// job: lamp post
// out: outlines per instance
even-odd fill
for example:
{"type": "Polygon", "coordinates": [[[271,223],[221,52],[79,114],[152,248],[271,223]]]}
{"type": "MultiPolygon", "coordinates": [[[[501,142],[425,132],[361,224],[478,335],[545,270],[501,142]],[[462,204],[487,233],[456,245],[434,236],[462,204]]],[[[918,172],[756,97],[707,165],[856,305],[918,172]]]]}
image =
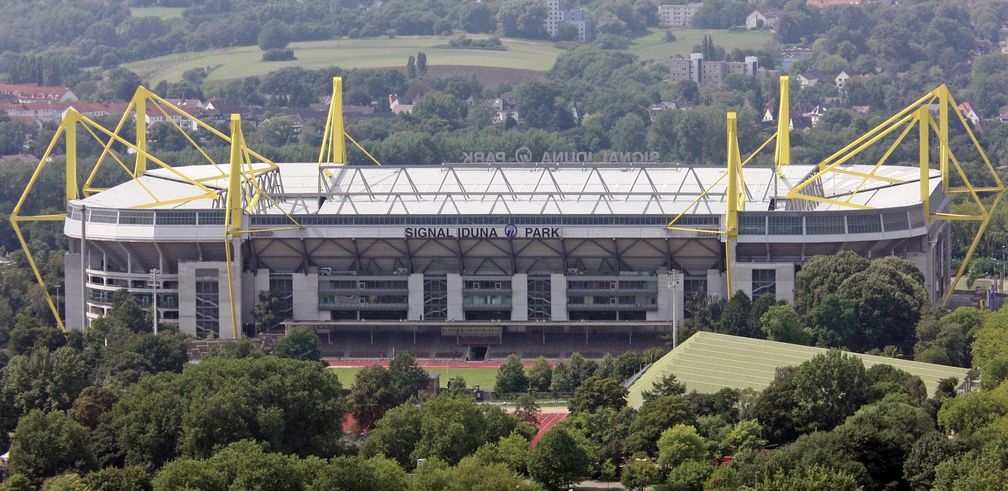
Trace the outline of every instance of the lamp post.
{"type": "Polygon", "coordinates": [[[668,274],[667,287],[671,290],[672,298],[672,310],[673,342],[673,350],[678,346],[678,312],[676,287],[680,285],[682,281],[682,274],[678,271],[669,271],[668,274]]]}
{"type": "Polygon", "coordinates": [[[153,332],[156,336],[158,333],[158,312],[157,293],[159,281],[159,276],[161,272],[159,269],[150,269],[150,285],[153,289],[152,299],[153,313],[153,332]]]}

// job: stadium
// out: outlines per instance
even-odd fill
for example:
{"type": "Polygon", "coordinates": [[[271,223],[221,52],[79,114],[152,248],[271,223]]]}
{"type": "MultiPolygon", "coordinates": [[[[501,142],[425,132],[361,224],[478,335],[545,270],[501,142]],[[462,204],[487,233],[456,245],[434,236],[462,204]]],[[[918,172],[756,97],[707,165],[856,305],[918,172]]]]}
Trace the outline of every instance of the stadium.
{"type": "MultiPolygon", "coordinates": [[[[65,328],[80,329],[107,312],[114,292],[125,288],[157,312],[158,319],[198,338],[230,339],[254,333],[254,308],[262,291],[278,292],[285,301],[286,326],[306,325],[334,343],[327,355],[353,358],[388,357],[398,348],[422,357],[492,359],[514,351],[526,357],[561,357],[576,350],[589,355],[659,346],[684,318],[685,296],[701,291],[722,298],[735,291],[792,301],[796,271],[812,256],[850,250],[869,258],[893,255],[909,259],[922,270],[933,303],[947,302],[969,259],[954,273],[951,265],[950,220],[977,220],[979,238],[1004,190],[982,149],[972,140],[997,186],[973,187],[949,146],[950,121],[973,136],[946,87],[938,88],[822,162],[813,165],[790,162],[787,78],[782,77],[777,131],[749,157],[740,154],[734,114],[727,115],[727,166],[705,167],[656,162],[562,162],[530,160],[528,149],[519,149],[514,161],[412,166],[346,165],[347,142],[359,146],[343,129],[341,80],[334,80],[332,102],[318,163],[274,163],[246,146],[235,115],[230,136],[200,123],[230,145],[230,161],[189,165],[168,165],[146,150],[146,111],[188,114],[141,87],[116,131],[105,129],[71,109],[53,140],[67,138],[66,215],[20,216],[30,185],[12,216],[13,225],[34,220],[63,221],[71,250],[65,257],[65,328]],[[105,150],[84,186],[77,187],[75,143],[79,127],[100,138],[105,150]],[[107,156],[131,173],[126,181],[106,189],[92,188],[92,181],[107,156]],[[910,133],[919,143],[920,165],[885,165],[885,159],[910,133]],[[983,211],[975,216],[950,214],[950,196],[968,192],[983,211]],[[897,137],[881,160],[865,162],[860,152],[892,135],[897,137]],[[773,144],[773,166],[747,166],[753,156],[773,144]],[[135,159],[131,170],[115,155],[114,146],[129,148],[135,159]],[[139,136],[132,142],[119,134],[132,115],[139,136]],[[985,205],[977,195],[997,192],[994,205],[985,205]]],[[[62,328],[64,320],[49,299],[62,328]]]]}

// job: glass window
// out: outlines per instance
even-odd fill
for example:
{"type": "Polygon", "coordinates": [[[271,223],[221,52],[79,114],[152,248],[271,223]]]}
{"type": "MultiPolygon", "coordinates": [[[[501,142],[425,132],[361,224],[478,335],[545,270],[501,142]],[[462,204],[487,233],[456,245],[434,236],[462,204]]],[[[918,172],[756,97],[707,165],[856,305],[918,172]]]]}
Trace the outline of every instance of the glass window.
{"type": "Polygon", "coordinates": [[[548,275],[543,277],[529,277],[528,282],[528,320],[547,320],[551,319],[551,281],[548,275]]]}
{"type": "Polygon", "coordinates": [[[762,216],[740,216],[739,234],[756,235],[766,235],[766,217],[762,216]]]}
{"type": "Polygon", "coordinates": [[[847,217],[848,223],[848,233],[876,233],[881,232],[880,216],[877,214],[866,214],[862,215],[850,215],[847,217]]]}
{"type": "Polygon", "coordinates": [[[802,217],[798,216],[781,216],[771,215],[769,218],[769,225],[768,229],[770,235],[803,235],[802,222],[802,217]]]}
{"type": "MultiPolygon", "coordinates": [[[[219,286],[216,277],[212,279],[197,279],[195,284],[196,296],[196,338],[201,339],[209,337],[215,337],[219,331],[219,286]]],[[[201,278],[199,274],[201,270],[197,270],[197,278],[201,278]]],[[[216,270],[209,270],[214,272],[216,275],[216,270]]]]}
{"type": "Polygon", "coordinates": [[[844,216],[840,215],[809,215],[806,219],[806,230],[809,235],[819,235],[842,234],[846,233],[845,228],[844,216]]]}
{"type": "Polygon", "coordinates": [[[767,294],[776,296],[776,269],[754,269],[752,272],[752,298],[755,298],[761,295],[767,294]]]}
{"type": "Polygon", "coordinates": [[[883,224],[886,231],[894,231],[909,230],[909,222],[907,214],[904,210],[897,212],[886,212],[882,214],[883,224]]]}

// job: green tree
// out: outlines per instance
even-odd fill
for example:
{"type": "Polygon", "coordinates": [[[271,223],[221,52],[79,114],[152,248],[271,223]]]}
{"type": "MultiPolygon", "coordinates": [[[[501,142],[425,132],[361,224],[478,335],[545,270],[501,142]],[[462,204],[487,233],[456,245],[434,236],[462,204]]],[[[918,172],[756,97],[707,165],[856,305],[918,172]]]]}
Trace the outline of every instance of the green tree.
{"type": "Polygon", "coordinates": [[[908,403],[907,398],[901,395],[887,397],[882,401],[865,406],[859,410],[835,430],[841,439],[847,442],[853,457],[864,465],[875,482],[882,486],[887,486],[900,483],[903,475],[903,465],[915,441],[922,436],[934,430],[934,424],[926,410],[908,403]]]}
{"type": "Polygon", "coordinates": [[[750,324],[751,300],[743,291],[739,290],[733,294],[730,300],[726,303],[720,319],[719,328],[719,332],[739,336],[753,337],[754,331],[750,324]]]}
{"type": "Polygon", "coordinates": [[[661,476],[658,468],[652,461],[645,459],[634,459],[624,466],[620,481],[627,489],[638,491],[643,491],[653,484],[657,483],[661,476]]]}
{"type": "Polygon", "coordinates": [[[543,21],[547,15],[546,7],[543,3],[532,0],[507,0],[501,6],[497,14],[497,20],[500,32],[505,36],[535,39],[545,39],[547,35],[543,21]]]}
{"type": "Polygon", "coordinates": [[[800,318],[792,306],[788,305],[778,305],[770,307],[760,320],[762,329],[768,339],[774,341],[806,345],[810,343],[812,335],[810,331],[803,326],[800,318]]]}
{"type": "Polygon", "coordinates": [[[514,88],[514,94],[516,98],[516,105],[526,124],[531,127],[546,129],[550,127],[550,121],[556,108],[556,99],[559,93],[555,85],[547,81],[534,79],[523,82],[514,88]]]}
{"type": "Polygon", "coordinates": [[[571,412],[594,412],[601,408],[609,407],[618,410],[626,405],[627,390],[616,378],[608,377],[591,376],[582,382],[578,387],[573,398],[569,401],[568,406],[571,412]]]}
{"type": "Polygon", "coordinates": [[[150,477],[143,468],[136,466],[127,466],[122,468],[114,467],[109,467],[88,473],[84,477],[84,482],[90,491],[150,491],[152,486],[150,477]]]}
{"type": "Polygon", "coordinates": [[[9,470],[13,474],[20,474],[36,481],[68,471],[85,472],[96,468],[96,460],[89,445],[87,429],[74,421],[60,410],[46,413],[36,409],[21,418],[15,431],[10,452],[9,470]]]}
{"type": "Polygon", "coordinates": [[[485,442],[484,437],[487,425],[483,414],[472,399],[467,397],[452,397],[445,394],[431,399],[425,404],[420,429],[420,438],[411,456],[415,459],[422,458],[438,458],[450,463],[456,463],[464,457],[470,454],[485,442]]]}
{"type": "Polygon", "coordinates": [[[690,410],[689,402],[679,396],[669,395],[655,398],[644,402],[637,416],[630,424],[628,440],[628,448],[634,451],[643,451],[653,455],[657,450],[657,443],[663,431],[668,428],[681,424],[694,424],[693,416],[690,410]]]}
{"type": "Polygon", "coordinates": [[[528,467],[530,476],[545,487],[552,490],[565,489],[587,476],[590,461],[590,457],[584,449],[569,431],[561,427],[555,427],[542,437],[530,455],[528,467]]]}
{"type": "Polygon", "coordinates": [[[414,55],[409,55],[406,66],[407,70],[407,75],[409,79],[416,78],[417,74],[416,61],[414,55]]]}
{"type": "Polygon", "coordinates": [[[387,369],[377,365],[361,369],[357,374],[351,389],[351,412],[359,427],[363,430],[369,429],[390,409],[400,402],[399,396],[394,387],[387,369]]]}
{"type": "Polygon", "coordinates": [[[217,490],[227,489],[226,477],[222,472],[207,465],[202,461],[188,458],[175,460],[164,465],[152,479],[152,490],[157,491],[168,491],[182,489],[217,490]]]}
{"type": "Polygon", "coordinates": [[[305,361],[317,361],[321,360],[320,341],[315,332],[308,328],[304,327],[293,327],[277,342],[276,353],[279,357],[305,361]]]}
{"type": "Polygon", "coordinates": [[[932,431],[921,436],[913,445],[903,464],[903,479],[914,489],[931,489],[936,469],[939,464],[956,456],[960,453],[959,444],[938,431],[932,431]]]}
{"type": "Polygon", "coordinates": [[[836,294],[830,293],[820,298],[819,303],[812,308],[807,317],[809,325],[816,337],[816,345],[828,347],[843,348],[856,343],[856,337],[860,334],[855,302],[850,299],[841,299],[836,294]]]}
{"type": "Polygon", "coordinates": [[[642,392],[642,397],[645,404],[650,401],[661,397],[670,396],[680,396],[684,395],[686,391],[685,384],[678,381],[676,376],[672,373],[666,374],[656,383],[649,389],[642,392]]]}
{"type": "Polygon", "coordinates": [[[899,346],[903,352],[912,351],[915,326],[920,317],[921,310],[928,302],[919,270],[910,262],[894,257],[894,261],[876,260],[865,270],[852,275],[841,284],[838,293],[840,297],[852,300],[856,306],[859,324],[862,328],[863,334],[854,349],[864,350],[892,345],[899,346]]]}
{"type": "Polygon", "coordinates": [[[519,420],[532,424],[537,424],[539,415],[541,411],[537,402],[531,394],[523,394],[516,399],[515,404],[514,416],[519,420]]]}
{"type": "Polygon", "coordinates": [[[528,371],[527,375],[529,384],[529,390],[533,392],[549,392],[551,383],[553,370],[549,363],[544,357],[540,356],[535,361],[528,371]]]}
{"type": "Polygon", "coordinates": [[[661,467],[668,470],[676,467],[688,461],[705,461],[708,456],[707,442],[698,433],[694,426],[682,424],[677,424],[662,432],[657,444],[658,448],[658,462],[661,467]]]}
{"type": "Polygon", "coordinates": [[[427,57],[424,52],[418,52],[416,60],[416,68],[418,73],[422,75],[426,74],[428,70],[427,57]]]}
{"type": "Polygon", "coordinates": [[[412,469],[415,464],[411,454],[419,441],[421,436],[421,426],[422,412],[418,406],[407,403],[388,410],[375,426],[361,445],[361,454],[367,457],[378,455],[383,455],[397,461],[403,468],[412,469]]]}
{"type": "Polygon", "coordinates": [[[255,334],[264,333],[276,327],[283,319],[283,311],[286,307],[283,297],[275,291],[259,291],[259,299],[252,308],[252,317],[255,321],[255,334]]]}
{"type": "Polygon", "coordinates": [[[510,354],[498,368],[495,385],[495,392],[502,393],[509,393],[526,392],[529,386],[529,382],[520,359],[516,354],[510,354]]]}
{"type": "Polygon", "coordinates": [[[529,482],[503,464],[485,464],[481,462],[477,458],[467,457],[456,466],[450,467],[442,462],[436,461],[427,461],[422,465],[410,476],[412,489],[438,491],[465,491],[475,489],[491,491],[535,491],[543,489],[535,484],[529,482]]]}
{"type": "Polygon", "coordinates": [[[433,90],[424,95],[413,107],[412,115],[423,120],[431,120],[444,121],[453,127],[461,126],[463,114],[463,103],[458,98],[451,94],[437,90],[433,90]]]}
{"type": "Polygon", "coordinates": [[[819,354],[799,365],[793,373],[795,410],[798,417],[800,431],[826,431],[841,423],[868,400],[868,378],[863,364],[859,358],[833,350],[824,354],[819,354]]]}
{"type": "Polygon", "coordinates": [[[795,277],[794,295],[795,299],[795,310],[801,315],[807,315],[820,301],[825,296],[836,293],[844,281],[851,276],[868,268],[870,261],[850,251],[842,251],[832,256],[814,256],[805,263],[795,277]]]}
{"type": "Polygon", "coordinates": [[[62,347],[53,351],[43,348],[34,349],[30,355],[19,355],[12,358],[0,372],[0,397],[11,402],[13,408],[23,415],[34,409],[49,411],[69,408],[80,392],[88,385],[87,364],[82,354],[69,347],[62,347]]]}
{"type": "Polygon", "coordinates": [[[778,472],[762,479],[751,488],[756,491],[773,491],[785,489],[796,491],[815,491],[827,489],[838,491],[854,491],[862,489],[854,478],[848,473],[814,464],[802,470],[790,473],[778,472]]]}
{"type": "Polygon", "coordinates": [[[427,387],[430,378],[426,370],[420,367],[409,353],[399,352],[390,362],[389,371],[389,375],[396,390],[400,402],[404,402],[414,396],[421,390],[427,387]]]}
{"type": "Polygon", "coordinates": [[[286,47],[290,40],[290,33],[286,27],[278,22],[270,22],[259,31],[257,43],[261,50],[265,51],[273,49],[281,49],[286,47]]]}
{"type": "Polygon", "coordinates": [[[631,113],[625,115],[617,120],[613,129],[613,149],[622,152],[627,152],[644,151],[645,147],[645,136],[647,132],[647,128],[644,121],[639,115],[631,113]]]}

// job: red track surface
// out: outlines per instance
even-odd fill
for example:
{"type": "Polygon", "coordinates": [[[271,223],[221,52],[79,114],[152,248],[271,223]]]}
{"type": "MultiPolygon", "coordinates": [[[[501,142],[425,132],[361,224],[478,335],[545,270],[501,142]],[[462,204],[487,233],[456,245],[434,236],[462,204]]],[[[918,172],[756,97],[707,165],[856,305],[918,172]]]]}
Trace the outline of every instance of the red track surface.
{"type": "Polygon", "coordinates": [[[537,427],[538,431],[531,441],[529,446],[533,448],[546,432],[547,432],[558,423],[567,417],[569,413],[565,411],[561,412],[552,412],[548,413],[544,412],[539,415],[537,427]]]}
{"type": "MultiPolygon", "coordinates": [[[[426,368],[490,368],[494,369],[499,368],[502,362],[498,361],[448,361],[426,360],[416,360],[419,367],[426,368]]],[[[359,360],[351,360],[325,359],[326,363],[332,367],[348,368],[351,367],[365,367],[377,365],[389,367],[389,359],[359,360]]],[[[534,365],[534,360],[523,360],[522,364],[525,368],[529,368],[534,365]]]]}

